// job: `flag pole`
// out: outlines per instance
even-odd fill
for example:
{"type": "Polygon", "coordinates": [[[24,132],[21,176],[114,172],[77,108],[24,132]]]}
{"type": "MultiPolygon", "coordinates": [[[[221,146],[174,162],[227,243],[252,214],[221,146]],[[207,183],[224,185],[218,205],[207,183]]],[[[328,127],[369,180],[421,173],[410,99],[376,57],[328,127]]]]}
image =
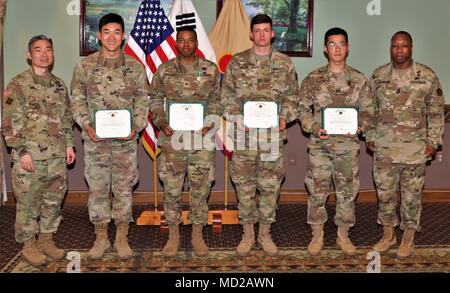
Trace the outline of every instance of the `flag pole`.
{"type": "Polygon", "coordinates": [[[165,220],[163,216],[161,211],[158,211],[158,186],[157,163],[156,158],[158,154],[157,149],[153,154],[146,148],[146,144],[144,144],[144,149],[145,147],[150,156],[153,161],[153,185],[154,206],[154,210],[147,210],[143,211],[136,221],[136,225],[159,225],[162,231],[165,230],[165,220]]]}
{"type": "MultiPolygon", "coordinates": [[[[208,218],[208,224],[213,225],[213,231],[217,233],[222,232],[222,224],[239,224],[238,210],[228,210],[228,184],[229,170],[228,172],[229,160],[230,160],[227,154],[225,154],[224,169],[224,210],[213,210],[209,211],[208,218]]],[[[221,123],[222,129],[219,129],[223,134],[222,144],[225,149],[227,139],[227,132],[226,121],[222,118],[221,123]]]]}
{"type": "Polygon", "coordinates": [[[157,166],[156,157],[153,161],[153,173],[154,195],[154,202],[155,210],[157,213],[158,209],[158,197],[157,172],[157,166]]]}
{"type": "Polygon", "coordinates": [[[227,156],[225,156],[225,160],[224,185],[224,208],[225,212],[227,210],[228,202],[228,168],[229,160],[227,156]]]}

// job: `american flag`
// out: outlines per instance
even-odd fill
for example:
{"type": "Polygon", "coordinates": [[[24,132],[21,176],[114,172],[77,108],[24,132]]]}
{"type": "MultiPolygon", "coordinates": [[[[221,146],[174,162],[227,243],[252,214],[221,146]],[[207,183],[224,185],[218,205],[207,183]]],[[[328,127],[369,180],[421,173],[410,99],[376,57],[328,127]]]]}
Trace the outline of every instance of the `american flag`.
{"type": "MultiPolygon", "coordinates": [[[[196,54],[213,62],[217,61],[213,50],[206,33],[191,0],[174,0],[168,18],[166,15],[159,0],[143,0],[140,5],[137,14],[134,26],[124,50],[126,54],[130,55],[144,64],[149,82],[152,81],[153,75],[161,64],[171,59],[175,58],[178,54],[175,41],[176,35],[175,28],[190,26],[196,29],[198,40],[198,47],[196,54]]],[[[143,134],[142,141],[144,147],[152,158],[155,159],[159,152],[157,148],[157,140],[159,132],[152,122],[151,112],[148,121],[148,125],[143,134]]]]}
{"type": "MultiPolygon", "coordinates": [[[[145,0],[140,3],[133,29],[131,31],[129,39],[124,49],[125,53],[140,61],[145,67],[149,82],[151,82],[154,74],[159,66],[163,63],[173,58],[177,55],[176,43],[173,37],[174,29],[170,23],[165,13],[159,0],[145,0]]],[[[142,140],[145,149],[154,160],[160,151],[157,148],[157,140],[159,133],[158,129],[152,124],[152,116],[150,112],[148,119],[148,125],[143,133],[142,140]]]]}

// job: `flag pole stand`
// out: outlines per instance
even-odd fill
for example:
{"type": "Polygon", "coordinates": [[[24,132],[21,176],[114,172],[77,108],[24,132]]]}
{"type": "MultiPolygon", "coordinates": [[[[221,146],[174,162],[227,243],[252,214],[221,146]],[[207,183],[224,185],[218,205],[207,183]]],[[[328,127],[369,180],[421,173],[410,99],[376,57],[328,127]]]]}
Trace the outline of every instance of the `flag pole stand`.
{"type": "Polygon", "coordinates": [[[153,170],[154,200],[154,210],[152,211],[148,210],[141,213],[136,222],[137,225],[153,225],[160,226],[160,232],[164,233],[168,233],[168,226],[164,217],[163,212],[158,210],[158,193],[157,170],[157,164],[156,157],[153,161],[153,170]]]}

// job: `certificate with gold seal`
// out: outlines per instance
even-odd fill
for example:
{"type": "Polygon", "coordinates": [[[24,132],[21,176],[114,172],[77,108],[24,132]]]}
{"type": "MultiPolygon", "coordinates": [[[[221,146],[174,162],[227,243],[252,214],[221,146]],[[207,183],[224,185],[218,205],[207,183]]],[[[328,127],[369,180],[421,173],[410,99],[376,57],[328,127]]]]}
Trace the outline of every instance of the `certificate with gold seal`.
{"type": "Polygon", "coordinates": [[[328,135],[344,135],[349,134],[353,135],[357,133],[358,129],[358,109],[351,107],[327,107],[322,109],[322,127],[328,135]]]}
{"type": "Polygon", "coordinates": [[[244,103],[244,125],[249,128],[266,128],[277,127],[279,123],[278,106],[277,102],[269,101],[248,101],[244,103]]]}
{"type": "Polygon", "coordinates": [[[128,137],[131,133],[131,112],[128,108],[124,110],[99,110],[95,111],[94,116],[94,127],[97,137],[104,139],[109,138],[119,138],[128,137]]]}
{"type": "Polygon", "coordinates": [[[168,112],[169,120],[169,124],[172,129],[177,131],[195,131],[199,130],[203,128],[204,118],[204,103],[185,103],[173,102],[169,103],[168,112]]]}

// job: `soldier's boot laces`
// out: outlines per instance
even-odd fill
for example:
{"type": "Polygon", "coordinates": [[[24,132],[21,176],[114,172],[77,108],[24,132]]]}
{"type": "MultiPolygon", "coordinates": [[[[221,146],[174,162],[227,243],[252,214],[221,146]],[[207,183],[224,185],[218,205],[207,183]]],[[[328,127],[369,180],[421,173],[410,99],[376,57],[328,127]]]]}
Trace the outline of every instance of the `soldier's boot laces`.
{"type": "Polygon", "coordinates": [[[237,245],[236,251],[239,256],[244,256],[248,255],[252,247],[255,243],[254,228],[254,224],[252,223],[245,223],[243,226],[243,236],[241,241],[238,246],[237,245]]]}
{"type": "Polygon", "coordinates": [[[53,240],[53,234],[51,233],[41,233],[43,234],[39,234],[37,245],[40,251],[53,260],[58,260],[62,259],[65,255],[66,254],[64,250],[57,247],[53,240]]]}
{"type": "Polygon", "coordinates": [[[312,231],[312,239],[309,244],[308,247],[308,253],[312,256],[314,256],[319,255],[324,245],[324,233],[323,229],[324,225],[322,224],[318,224],[320,225],[311,225],[312,231]]]}
{"type": "Polygon", "coordinates": [[[128,236],[129,224],[125,223],[119,223],[118,225],[117,223],[116,235],[114,244],[114,248],[117,252],[119,258],[122,259],[127,259],[131,257],[132,255],[132,251],[129,245],[127,237],[128,236]]]}
{"type": "Polygon", "coordinates": [[[46,257],[39,249],[36,243],[34,236],[32,238],[27,240],[24,242],[24,246],[22,252],[22,257],[29,263],[33,266],[39,266],[44,265],[48,263],[48,259],[46,257]]]}
{"type": "Polygon", "coordinates": [[[258,238],[258,242],[262,247],[265,253],[270,256],[274,256],[278,254],[278,249],[274,242],[272,240],[270,232],[271,224],[261,224],[260,222],[259,229],[258,238]]]}
{"type": "Polygon", "coordinates": [[[192,237],[191,241],[195,255],[200,256],[205,256],[209,254],[208,248],[203,238],[202,233],[203,226],[199,224],[193,224],[192,227],[192,237]]]}
{"type": "Polygon", "coordinates": [[[172,257],[176,256],[180,243],[180,239],[179,226],[170,224],[169,227],[169,238],[167,242],[162,251],[162,254],[167,257],[172,257]]]}
{"type": "Polygon", "coordinates": [[[337,237],[337,241],[336,241],[338,248],[340,248],[344,254],[345,255],[351,256],[355,255],[356,251],[355,247],[351,242],[348,236],[348,232],[349,228],[347,227],[338,227],[337,237]]]}
{"type": "Polygon", "coordinates": [[[403,234],[402,242],[401,243],[399,248],[397,252],[397,256],[400,258],[405,258],[410,257],[412,253],[414,248],[414,240],[415,230],[411,229],[406,229],[403,234]]]}
{"type": "Polygon", "coordinates": [[[385,252],[389,250],[391,246],[395,245],[397,241],[396,242],[396,237],[394,231],[394,227],[385,225],[383,227],[383,236],[381,240],[376,244],[373,246],[373,250],[374,250],[381,253],[385,252]]]}
{"type": "Polygon", "coordinates": [[[93,246],[88,253],[88,257],[92,259],[97,259],[102,258],[104,254],[107,250],[111,248],[111,244],[108,238],[107,231],[107,225],[97,225],[96,224],[95,229],[96,238],[93,246]]]}

